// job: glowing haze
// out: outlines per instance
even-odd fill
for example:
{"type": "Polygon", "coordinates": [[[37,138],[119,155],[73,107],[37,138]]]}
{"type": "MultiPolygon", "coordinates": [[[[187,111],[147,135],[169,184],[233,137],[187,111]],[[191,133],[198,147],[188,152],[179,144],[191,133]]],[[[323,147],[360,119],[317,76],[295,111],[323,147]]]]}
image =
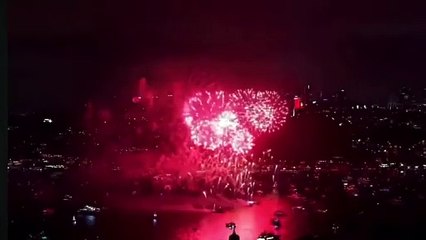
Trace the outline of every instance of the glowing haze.
{"type": "MultiPolygon", "coordinates": [[[[276,91],[262,91],[250,89],[241,89],[233,92],[223,91],[209,91],[210,87],[199,87],[200,91],[188,95],[183,88],[173,94],[181,93],[181,98],[175,98],[177,114],[166,125],[167,133],[171,135],[170,139],[176,146],[176,152],[157,152],[161,155],[157,158],[152,155],[141,156],[145,161],[136,160],[137,164],[143,163],[145,167],[141,174],[145,174],[147,168],[154,173],[169,172],[178,172],[179,176],[189,181],[188,189],[199,190],[206,198],[211,195],[223,193],[231,193],[247,199],[252,199],[257,187],[252,175],[260,162],[274,161],[271,149],[263,151],[261,155],[255,154],[253,150],[257,137],[279,130],[286,121],[287,110],[286,103],[276,91]],[[196,184],[195,179],[204,179],[204,184],[196,184]],[[184,127],[181,132],[180,126],[184,127]]],[[[143,99],[152,96],[147,93],[148,89],[144,89],[135,103],[149,106],[150,102],[143,99]]],[[[129,172],[134,176],[140,173],[134,167],[129,165],[129,172]]]]}

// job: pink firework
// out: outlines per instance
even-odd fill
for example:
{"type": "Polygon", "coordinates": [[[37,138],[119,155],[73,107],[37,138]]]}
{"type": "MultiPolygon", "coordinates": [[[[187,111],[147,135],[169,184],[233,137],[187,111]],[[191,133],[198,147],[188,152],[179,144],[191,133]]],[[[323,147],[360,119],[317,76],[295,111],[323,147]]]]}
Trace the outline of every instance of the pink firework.
{"type": "Polygon", "coordinates": [[[286,121],[286,117],[288,113],[288,109],[285,101],[281,99],[280,95],[275,91],[261,91],[256,94],[256,100],[246,107],[246,117],[255,129],[260,132],[273,132],[281,128],[286,121]]]}
{"type": "Polygon", "coordinates": [[[212,120],[212,125],[216,136],[219,140],[221,147],[226,148],[231,148],[233,152],[240,154],[246,153],[253,148],[253,137],[249,131],[240,125],[236,114],[230,111],[223,111],[213,122],[212,120]]]}
{"type": "Polygon", "coordinates": [[[191,139],[193,143],[206,149],[215,150],[226,150],[228,149],[235,153],[241,154],[246,153],[253,147],[253,137],[249,131],[242,126],[241,126],[237,116],[232,110],[223,91],[212,92],[204,91],[206,92],[198,93],[189,99],[184,110],[184,120],[187,126],[189,127],[191,135],[191,139]]]}
{"type": "Polygon", "coordinates": [[[225,110],[229,109],[227,102],[225,98],[225,93],[222,91],[211,92],[209,91],[205,91],[203,92],[199,92],[189,99],[185,105],[184,109],[184,113],[185,121],[188,125],[188,121],[191,122],[194,120],[198,121],[199,120],[210,120],[212,119],[225,110]]]}
{"type": "Polygon", "coordinates": [[[213,130],[211,122],[207,120],[203,120],[190,125],[189,128],[190,126],[191,139],[193,143],[206,149],[214,150],[218,148],[220,144],[219,144],[218,140],[215,136],[214,130],[213,130]]]}
{"type": "Polygon", "coordinates": [[[239,89],[229,95],[230,106],[232,106],[232,109],[237,113],[240,120],[243,125],[247,126],[248,122],[247,121],[246,113],[249,106],[255,103],[257,98],[257,92],[252,89],[247,89],[243,90],[239,89]]]}
{"type": "Polygon", "coordinates": [[[235,114],[229,111],[224,111],[215,118],[211,120],[192,121],[190,126],[191,136],[193,143],[206,149],[213,150],[226,150],[228,149],[235,153],[241,154],[246,153],[253,147],[253,136],[245,129],[241,127],[235,114]]]}
{"type": "Polygon", "coordinates": [[[284,124],[288,111],[285,101],[281,99],[280,95],[274,91],[257,91],[250,89],[245,90],[239,90],[229,95],[222,91],[211,92],[207,91],[196,93],[193,97],[189,98],[185,106],[183,115],[185,123],[189,127],[191,135],[191,139],[194,144],[210,150],[222,150],[231,150],[232,153],[243,154],[248,153],[254,145],[254,134],[277,131],[284,124]]]}
{"type": "Polygon", "coordinates": [[[288,109],[285,102],[276,91],[255,91],[251,89],[239,90],[232,94],[230,98],[234,109],[239,113],[240,118],[244,125],[255,130],[257,132],[263,133],[268,132],[273,132],[279,129],[285,123],[288,112],[288,109]]]}

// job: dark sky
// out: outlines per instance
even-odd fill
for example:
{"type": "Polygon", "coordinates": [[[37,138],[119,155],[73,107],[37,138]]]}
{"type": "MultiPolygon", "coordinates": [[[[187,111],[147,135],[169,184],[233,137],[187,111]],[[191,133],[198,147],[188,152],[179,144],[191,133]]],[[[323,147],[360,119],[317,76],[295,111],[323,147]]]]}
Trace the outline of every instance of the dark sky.
{"type": "Polygon", "coordinates": [[[173,76],[166,76],[163,71],[184,75],[196,68],[216,76],[213,80],[231,81],[240,86],[264,86],[279,87],[295,90],[310,81],[316,89],[331,91],[345,87],[353,97],[362,100],[386,100],[391,92],[406,84],[416,88],[426,86],[426,21],[424,8],[415,2],[422,1],[364,0],[352,1],[332,0],[228,1],[166,1],[142,1],[80,0],[66,1],[48,0],[40,1],[16,0],[9,3],[9,49],[10,109],[66,108],[83,102],[90,98],[102,98],[135,81],[143,75],[148,76],[151,84],[156,85],[172,80],[173,76]]]}

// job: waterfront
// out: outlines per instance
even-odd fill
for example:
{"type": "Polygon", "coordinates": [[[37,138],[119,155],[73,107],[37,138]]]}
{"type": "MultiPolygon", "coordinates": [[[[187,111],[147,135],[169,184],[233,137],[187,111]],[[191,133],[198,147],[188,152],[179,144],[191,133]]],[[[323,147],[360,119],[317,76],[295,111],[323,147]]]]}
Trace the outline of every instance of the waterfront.
{"type": "Polygon", "coordinates": [[[100,214],[77,217],[77,224],[73,226],[71,215],[58,213],[50,217],[44,217],[44,228],[52,239],[158,239],[195,240],[200,239],[212,240],[227,239],[231,231],[224,226],[229,222],[235,222],[237,226],[237,232],[242,239],[256,239],[259,234],[264,231],[274,232],[272,221],[275,211],[280,210],[285,213],[281,220],[283,227],[276,232],[286,239],[295,239],[310,232],[307,223],[307,214],[293,212],[288,202],[275,196],[269,196],[262,199],[261,203],[252,207],[235,204],[232,209],[223,213],[214,213],[209,210],[197,208],[189,205],[169,205],[154,203],[152,198],[148,201],[152,203],[147,205],[147,200],[134,198],[118,198],[111,203],[110,207],[104,209],[100,214]],[[153,221],[153,211],[148,209],[155,209],[154,205],[161,206],[160,211],[155,211],[158,215],[157,222],[153,221]]]}

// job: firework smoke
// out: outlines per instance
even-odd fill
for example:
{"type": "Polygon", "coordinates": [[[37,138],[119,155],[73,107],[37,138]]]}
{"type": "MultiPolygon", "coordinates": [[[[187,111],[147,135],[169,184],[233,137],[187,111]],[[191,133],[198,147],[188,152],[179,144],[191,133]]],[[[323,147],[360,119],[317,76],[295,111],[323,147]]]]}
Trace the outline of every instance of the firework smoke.
{"type": "MultiPolygon", "coordinates": [[[[200,91],[185,99],[183,94],[179,103],[174,103],[175,108],[179,109],[178,114],[173,114],[176,118],[168,118],[168,122],[161,123],[167,125],[165,132],[174,137],[171,141],[179,145],[176,151],[169,153],[158,151],[159,157],[145,157],[145,159],[156,159],[154,168],[161,172],[177,172],[191,183],[196,185],[194,179],[203,179],[206,184],[197,187],[205,197],[216,193],[227,192],[252,197],[256,188],[255,183],[252,177],[252,172],[256,171],[258,161],[272,160],[272,155],[262,156],[262,160],[253,157],[252,151],[256,138],[260,135],[279,130],[285,122],[287,113],[286,103],[276,91],[258,91],[251,89],[241,90],[229,93],[224,91],[200,91]],[[189,129],[186,135],[185,128],[189,129]],[[183,129],[179,127],[183,123],[183,129]]],[[[166,109],[165,107],[157,108],[153,109],[166,109]]],[[[177,101],[175,97],[170,99],[177,101]]]]}

